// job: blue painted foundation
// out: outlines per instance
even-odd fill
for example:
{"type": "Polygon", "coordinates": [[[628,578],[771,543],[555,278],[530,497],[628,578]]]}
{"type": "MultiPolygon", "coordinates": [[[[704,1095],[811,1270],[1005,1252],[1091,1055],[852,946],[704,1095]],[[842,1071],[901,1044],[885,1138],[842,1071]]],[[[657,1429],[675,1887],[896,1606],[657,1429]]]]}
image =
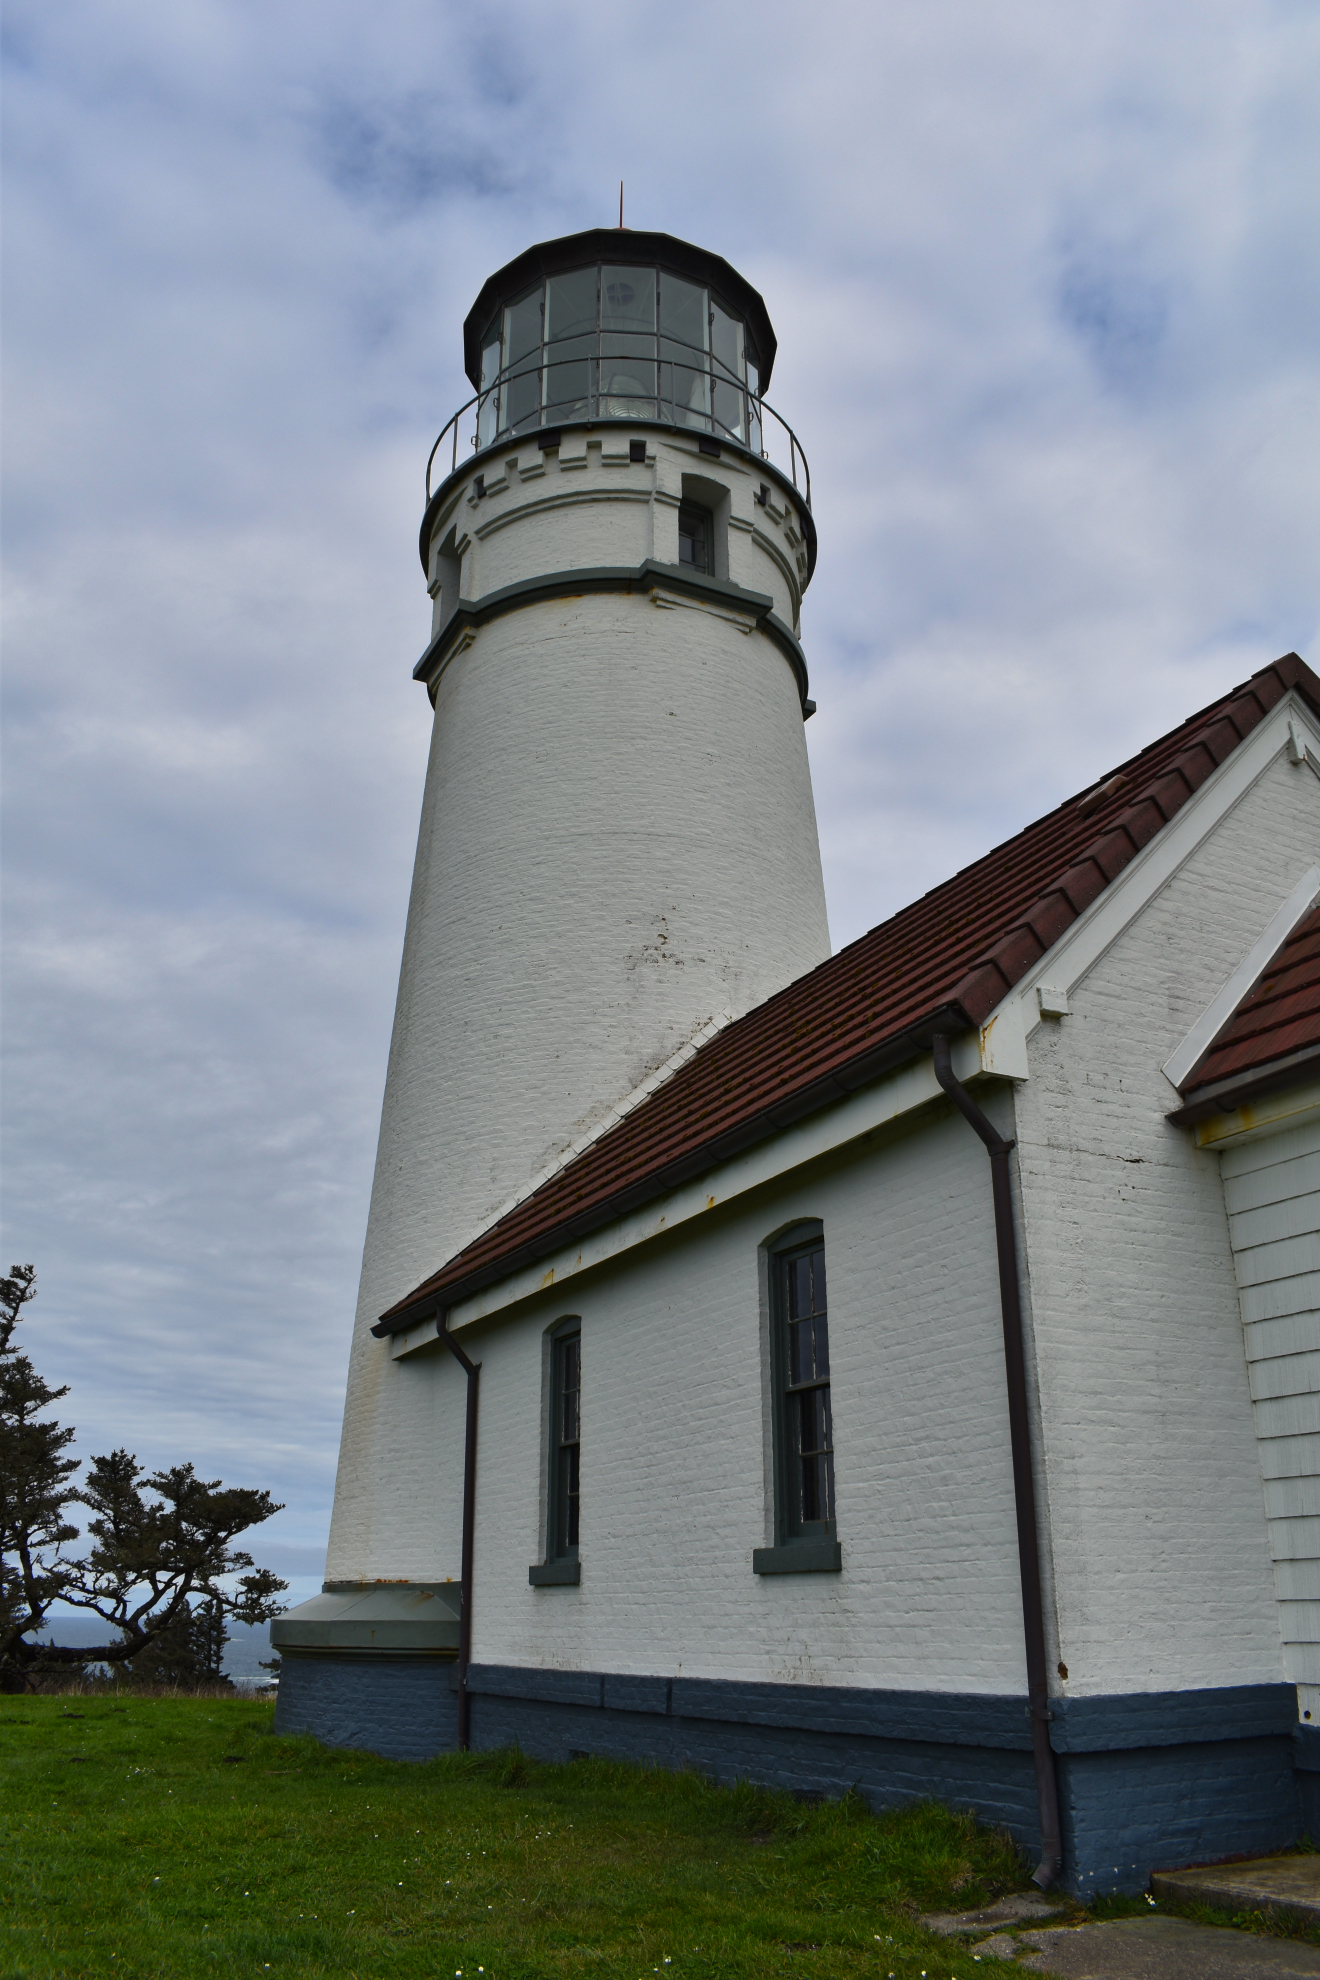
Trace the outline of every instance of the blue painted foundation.
{"type": "MultiPolygon", "coordinates": [[[[476,1666],[470,1671],[472,1745],[486,1750],[516,1745],[538,1757],[561,1762],[583,1753],[675,1768],[690,1767],[721,1781],[745,1780],[835,1798],[854,1786],[877,1808],[933,1796],[1005,1827],[1030,1850],[1040,1846],[1030,1736],[1025,1699],[476,1666]]],[[[1056,1702],[1051,1735],[1058,1757],[1067,1887],[1081,1894],[1144,1890],[1152,1869],[1273,1850],[1320,1828],[1320,1734],[1296,1727],[1295,1689],[1283,1684],[1056,1702]]],[[[284,1654],[275,1726],[399,1759],[428,1759],[456,1746],[454,1664],[426,1657],[284,1654]]]]}
{"type": "Polygon", "coordinates": [[[279,1733],[307,1733],[332,1746],[360,1748],[392,1759],[418,1761],[457,1749],[457,1706],[452,1685],[453,1662],[427,1655],[282,1653],[275,1726],[279,1733]]]}

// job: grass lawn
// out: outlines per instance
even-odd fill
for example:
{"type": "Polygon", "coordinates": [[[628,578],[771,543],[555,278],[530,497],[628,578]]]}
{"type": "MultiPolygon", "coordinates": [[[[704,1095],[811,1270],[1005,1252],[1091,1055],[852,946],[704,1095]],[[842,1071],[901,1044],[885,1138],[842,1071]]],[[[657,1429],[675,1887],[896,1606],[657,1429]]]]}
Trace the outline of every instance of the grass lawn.
{"type": "Polygon", "coordinates": [[[586,1974],[641,1980],[772,1975],[959,1980],[1021,1972],[922,1933],[920,1911],[969,1907],[1026,1884],[1028,1868],[1005,1839],[932,1805],[875,1818],[858,1802],[813,1807],[755,1789],[713,1789],[698,1778],[590,1761],[555,1768],[511,1755],[450,1756],[424,1765],[397,1764],[272,1734],[273,1706],[249,1699],[90,1696],[0,1698],[5,1857],[0,1883],[0,1973],[24,1980],[210,1975],[332,1976],[332,1980],[525,1980],[586,1974]]]}

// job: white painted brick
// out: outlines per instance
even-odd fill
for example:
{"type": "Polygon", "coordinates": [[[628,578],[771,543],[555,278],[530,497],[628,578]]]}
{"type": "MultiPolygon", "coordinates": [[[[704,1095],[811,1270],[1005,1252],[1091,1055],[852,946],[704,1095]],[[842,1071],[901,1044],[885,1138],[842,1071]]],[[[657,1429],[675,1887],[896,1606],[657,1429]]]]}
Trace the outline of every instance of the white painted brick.
{"type": "MultiPolygon", "coordinates": [[[[1276,761],[1072,991],[1072,1016],[1030,1035],[1031,1079],[1018,1091],[1017,1116],[1045,1477],[1059,1652],[1069,1669],[1068,1693],[1277,1680],[1282,1673],[1279,1622],[1241,1323],[1299,1311],[1317,1277],[1249,1288],[1239,1309],[1219,1159],[1164,1119],[1178,1098],[1159,1070],[1310,863],[1320,838],[1320,786],[1276,761]]],[[[1320,1444],[1316,1398],[1260,1403],[1296,1434],[1292,1452],[1274,1446],[1280,1476],[1311,1468],[1320,1444]]],[[[1238,1174],[1255,1167],[1233,1149],[1222,1160],[1238,1174]]]]}
{"type": "MultiPolygon", "coordinates": [[[[440,676],[351,1357],[327,1574],[334,1579],[456,1576],[462,1417],[451,1365],[401,1369],[368,1331],[383,1310],[442,1264],[574,1141],[599,1129],[630,1092],[712,1020],[742,1013],[827,956],[829,940],[801,708],[795,676],[781,650],[746,618],[702,609],[660,610],[645,596],[589,595],[527,605],[481,628],[440,676]]],[[[463,596],[477,598],[526,576],[574,566],[677,559],[676,507],[656,504],[650,467],[609,469],[591,444],[577,477],[517,444],[488,468],[486,499],[456,498],[438,531],[460,530],[463,596]]],[[[797,602],[783,569],[741,534],[736,580],[773,595],[780,615],[793,622],[797,602]]],[[[726,478],[750,520],[754,483],[730,466],[726,478]]],[[[676,476],[699,458],[674,447],[676,476]]]]}
{"type": "Polygon", "coordinates": [[[946,1113],[919,1132],[894,1136],[859,1162],[822,1162],[701,1223],[686,1242],[665,1241],[575,1283],[571,1305],[546,1295],[467,1337],[481,1340],[483,1416],[474,1655],[493,1661],[790,1681],[1003,1691],[1022,1688],[1021,1617],[988,1162],[964,1123],[946,1113]],[[805,1216],[823,1219],[828,1257],[839,1523],[846,1567],[840,1576],[755,1577],[751,1552],[770,1538],[758,1245],[771,1233],[805,1216]],[[582,1582],[578,1589],[529,1589],[526,1567],[542,1555],[542,1332],[567,1311],[581,1314],[583,1335],[582,1582]]]}

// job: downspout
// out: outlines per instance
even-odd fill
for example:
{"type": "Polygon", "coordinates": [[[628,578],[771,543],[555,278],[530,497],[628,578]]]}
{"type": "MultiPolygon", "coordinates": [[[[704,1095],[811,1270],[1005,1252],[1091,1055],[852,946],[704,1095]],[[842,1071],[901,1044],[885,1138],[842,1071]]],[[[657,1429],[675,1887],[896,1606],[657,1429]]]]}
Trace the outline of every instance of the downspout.
{"type": "Polygon", "coordinates": [[[437,1314],[438,1336],[447,1346],[465,1372],[467,1380],[460,1586],[460,1620],[457,1671],[457,1735],[459,1750],[467,1751],[470,1744],[470,1704],[467,1682],[471,1643],[478,1405],[480,1364],[474,1364],[448,1329],[448,1311],[442,1307],[437,1314]]]}
{"type": "Polygon", "coordinates": [[[1020,1284],[1008,1157],[1015,1144],[1001,1136],[952,1070],[949,1036],[937,1033],[933,1040],[934,1069],[938,1082],[984,1143],[990,1156],[1006,1369],[1029,1704],[1043,1854],[1032,1879],[1042,1888],[1048,1887],[1063,1866],[1055,1756],[1049,1738],[1050,1711],[1034,1483],[1020,1297],[1020,1284]]]}

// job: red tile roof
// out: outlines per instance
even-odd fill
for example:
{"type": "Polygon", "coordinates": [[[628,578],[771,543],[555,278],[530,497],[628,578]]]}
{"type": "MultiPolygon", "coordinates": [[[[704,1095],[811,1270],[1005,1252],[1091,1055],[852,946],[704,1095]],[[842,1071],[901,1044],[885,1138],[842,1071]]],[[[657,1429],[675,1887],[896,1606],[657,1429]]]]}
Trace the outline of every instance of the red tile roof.
{"type": "Polygon", "coordinates": [[[1226,1094],[1225,1081],[1235,1087],[1283,1062],[1298,1063],[1298,1054],[1320,1053],[1320,908],[1318,904],[1297,926],[1281,946],[1261,976],[1184,1081],[1181,1090],[1189,1103],[1210,1087],[1226,1094]]]}
{"type": "Polygon", "coordinates": [[[1288,654],[1153,744],[1081,797],[1070,800],[716,1034],[650,1097],[381,1317],[380,1333],[395,1332],[440,1304],[453,1303],[689,1179],[928,1049],[933,1031],[975,1028],[1291,688],[1320,715],[1320,681],[1296,654],[1288,654]]]}

